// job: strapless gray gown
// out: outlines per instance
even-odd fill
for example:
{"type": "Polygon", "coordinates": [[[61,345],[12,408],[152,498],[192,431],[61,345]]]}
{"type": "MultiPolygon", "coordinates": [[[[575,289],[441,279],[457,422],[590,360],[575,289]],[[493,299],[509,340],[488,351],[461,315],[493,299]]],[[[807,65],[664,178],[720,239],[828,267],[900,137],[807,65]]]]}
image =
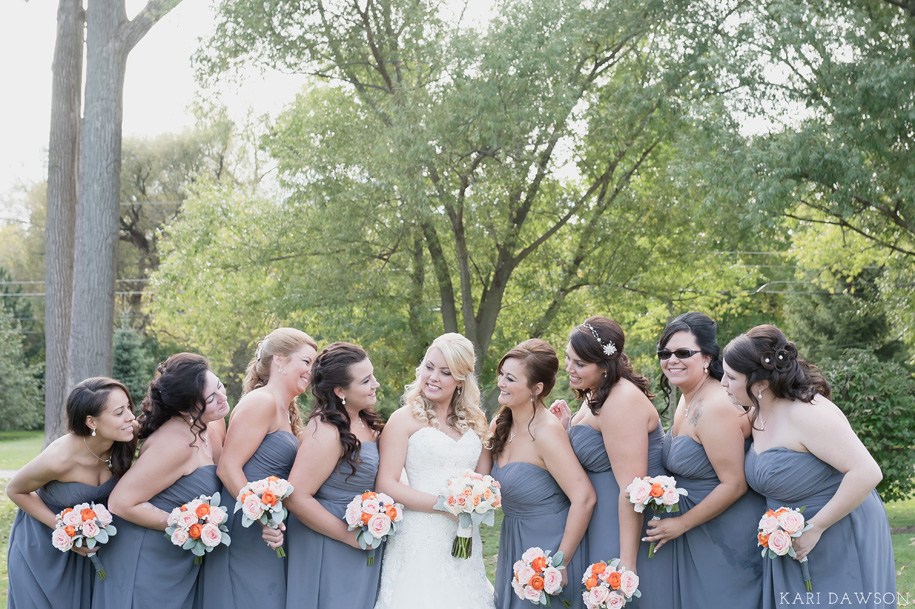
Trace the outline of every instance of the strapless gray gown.
{"type": "MultiPolygon", "coordinates": [[[[371,566],[367,565],[367,553],[313,531],[290,514],[287,524],[288,567],[289,571],[286,609],[324,609],[330,607],[345,607],[349,609],[372,609],[375,604],[381,571],[383,546],[375,550],[375,563],[371,566]]],[[[342,520],[347,506],[355,496],[374,489],[379,460],[377,445],[363,441],[355,474],[349,464],[343,461],[318,490],[314,498],[332,514],[342,520]]]]}
{"type": "MultiPolygon", "coordinates": [[[[93,609],[193,609],[196,600],[200,565],[195,565],[192,553],[172,544],[164,531],[146,528],[116,517],[115,524],[118,532],[108,545],[104,562],[108,577],[97,585],[92,602],[93,609]]],[[[215,465],[201,466],[193,472],[180,478],[169,487],[150,499],[151,504],[167,512],[201,495],[211,495],[219,489],[219,482],[215,465]]],[[[207,557],[225,550],[225,546],[218,546],[207,557]]]]}
{"type": "MultiPolygon", "coordinates": [[[[569,431],[571,443],[597,494],[597,502],[582,546],[586,557],[585,568],[590,564],[603,560],[607,561],[620,556],[619,505],[620,487],[614,475],[601,433],[588,425],[573,425],[569,431]]],[[[636,609],[670,609],[673,601],[673,552],[663,547],[652,559],[648,558],[649,544],[644,542],[640,544],[636,567],[640,582],[641,597],[633,599],[627,606],[636,609]]],[[[662,462],[663,429],[659,421],[655,430],[648,435],[648,476],[666,474],[662,462]]],[[[643,536],[651,516],[650,510],[646,508],[643,527],[643,536]]],[[[584,587],[580,584],[578,589],[583,591],[584,587]]]]}
{"type": "MultiPolygon", "coordinates": [[[[283,608],[286,602],[287,570],[287,559],[277,557],[275,550],[267,546],[262,538],[262,527],[256,523],[246,528],[242,526],[241,511],[234,513],[236,500],[223,486],[221,490],[223,504],[228,508],[229,516],[227,523],[231,540],[230,546],[223,552],[213,552],[205,561],[201,576],[202,606],[206,608],[231,609],[250,609],[254,607],[283,608]]],[[[266,435],[258,448],[242,469],[248,482],[255,481],[273,475],[287,480],[296,455],[298,442],[292,432],[278,431],[266,435]]]]}
{"type": "MultiPolygon", "coordinates": [[[[896,574],[891,537],[885,508],[877,492],[873,490],[858,508],[826,530],[808,556],[808,562],[813,592],[806,591],[799,563],[791,558],[763,559],[763,609],[792,606],[804,603],[821,607],[848,607],[882,609],[896,606],[896,574]]],[[[781,447],[774,447],[757,455],[751,444],[745,464],[747,480],[750,486],[765,497],[768,508],[773,509],[783,506],[794,508],[806,507],[803,513],[806,519],[811,519],[834,495],[844,475],[810,453],[800,453],[781,447]]]]}
{"type": "MultiPolygon", "coordinates": [[[[710,609],[761,609],[762,562],[756,539],[757,524],[765,509],[765,499],[753,490],[749,490],[719,516],[690,530],[667,545],[674,555],[674,609],[692,609],[698,607],[710,609]]],[[[664,438],[663,450],[664,466],[677,481],[678,487],[688,490],[688,495],[680,498],[680,515],[684,514],[704,499],[720,482],[702,445],[686,435],[674,436],[669,431],[664,438]]]]}
{"type": "MultiPolygon", "coordinates": [[[[562,539],[570,506],[570,501],[547,470],[526,462],[512,462],[503,466],[493,463],[491,476],[501,484],[503,519],[501,527],[494,597],[496,609],[528,609],[532,606],[530,601],[519,598],[512,589],[513,565],[528,548],[536,547],[556,553],[562,539]]],[[[552,607],[563,600],[571,601],[572,607],[583,608],[581,579],[586,567],[584,554],[580,546],[571,560],[566,562],[569,583],[558,598],[551,597],[552,607]]]]}
{"type": "MultiPolygon", "coordinates": [[[[52,546],[51,537],[53,530],[20,509],[16,514],[10,533],[8,548],[8,609],[57,609],[61,608],[88,609],[91,604],[93,589],[97,580],[94,568],[88,559],[72,551],[62,552],[52,546]]],[[[68,507],[87,502],[107,503],[109,495],[115,484],[113,477],[101,486],[94,486],[76,482],[50,482],[36,492],[49,509],[56,514],[68,507]]],[[[112,565],[108,549],[118,537],[114,537],[98,551],[98,557],[109,573],[112,565]]]]}

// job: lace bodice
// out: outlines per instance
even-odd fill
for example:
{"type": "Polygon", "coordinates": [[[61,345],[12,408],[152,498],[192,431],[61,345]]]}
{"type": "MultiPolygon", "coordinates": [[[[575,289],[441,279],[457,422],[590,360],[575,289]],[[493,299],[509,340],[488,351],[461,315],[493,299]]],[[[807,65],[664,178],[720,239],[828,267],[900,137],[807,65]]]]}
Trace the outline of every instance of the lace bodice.
{"type": "Polygon", "coordinates": [[[476,468],[482,449],[481,439],[472,430],[468,430],[459,440],[455,440],[443,432],[433,427],[425,427],[410,435],[405,463],[405,469],[410,486],[418,490],[432,494],[438,495],[447,479],[476,468]]]}

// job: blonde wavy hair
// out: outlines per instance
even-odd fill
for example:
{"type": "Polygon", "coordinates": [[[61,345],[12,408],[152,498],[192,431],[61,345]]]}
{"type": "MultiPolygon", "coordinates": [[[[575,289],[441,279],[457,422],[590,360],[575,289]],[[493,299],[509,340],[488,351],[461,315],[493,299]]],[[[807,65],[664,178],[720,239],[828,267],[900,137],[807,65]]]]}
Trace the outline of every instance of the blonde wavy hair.
{"type": "Polygon", "coordinates": [[[422,395],[421,376],[424,364],[430,351],[435,348],[441,352],[453,377],[462,384],[460,393],[456,390],[452,397],[447,422],[463,434],[469,429],[473,430],[483,441],[487,440],[489,428],[485,415],[480,406],[480,391],[474,372],[475,357],[473,345],[466,337],[456,333],[447,333],[436,338],[427,350],[423,360],[416,369],[416,376],[414,382],[406,386],[401,404],[410,408],[414,417],[418,420],[432,426],[440,428],[441,424],[435,414],[435,404],[422,395]]]}
{"type": "MultiPolygon", "coordinates": [[[[309,345],[317,351],[317,342],[306,333],[294,328],[280,327],[270,333],[257,345],[255,355],[247,365],[243,388],[242,397],[253,390],[265,386],[269,381],[271,363],[274,355],[279,355],[287,358],[305,345],[309,345]]],[[[304,428],[296,397],[288,406],[288,411],[293,434],[298,435],[304,428]]]]}

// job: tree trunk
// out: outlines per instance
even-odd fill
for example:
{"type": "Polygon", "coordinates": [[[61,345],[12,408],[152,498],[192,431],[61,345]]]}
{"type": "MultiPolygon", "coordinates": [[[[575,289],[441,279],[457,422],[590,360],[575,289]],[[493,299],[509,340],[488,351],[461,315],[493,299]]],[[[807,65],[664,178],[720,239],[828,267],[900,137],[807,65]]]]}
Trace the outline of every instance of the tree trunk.
{"type": "Polygon", "coordinates": [[[77,168],[79,137],[83,39],[85,15],[81,0],[60,0],[57,19],[57,32],[52,71],[52,101],[48,164],[47,209],[45,260],[45,288],[46,296],[45,319],[46,360],[45,377],[45,440],[47,444],[67,431],[65,401],[69,390],[67,362],[72,291],[74,226],[77,197],[77,168]]]}

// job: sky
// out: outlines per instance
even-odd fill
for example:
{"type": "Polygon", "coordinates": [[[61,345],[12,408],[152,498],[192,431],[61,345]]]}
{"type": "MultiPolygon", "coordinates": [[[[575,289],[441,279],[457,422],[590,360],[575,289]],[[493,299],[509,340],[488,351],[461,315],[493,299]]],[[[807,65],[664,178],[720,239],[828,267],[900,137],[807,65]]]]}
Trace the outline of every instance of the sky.
{"type": "MultiPolygon", "coordinates": [[[[4,17],[0,21],[0,79],[3,86],[0,95],[0,207],[7,194],[18,185],[45,180],[50,119],[51,67],[55,39],[57,2],[53,0],[4,0],[4,17]]],[[[199,93],[191,65],[191,58],[201,39],[211,33],[213,21],[212,0],[185,0],[154,26],[129,55],[125,82],[123,136],[149,136],[180,131],[194,122],[188,108],[199,93]]],[[[272,73],[262,77],[252,71],[241,88],[222,92],[222,99],[235,119],[242,120],[250,106],[259,114],[265,112],[275,113],[300,90],[305,77],[272,73]]],[[[142,8],[146,0],[127,0],[127,15],[132,16],[142,8]]],[[[9,210],[0,209],[0,218],[8,215],[9,210]]]]}

